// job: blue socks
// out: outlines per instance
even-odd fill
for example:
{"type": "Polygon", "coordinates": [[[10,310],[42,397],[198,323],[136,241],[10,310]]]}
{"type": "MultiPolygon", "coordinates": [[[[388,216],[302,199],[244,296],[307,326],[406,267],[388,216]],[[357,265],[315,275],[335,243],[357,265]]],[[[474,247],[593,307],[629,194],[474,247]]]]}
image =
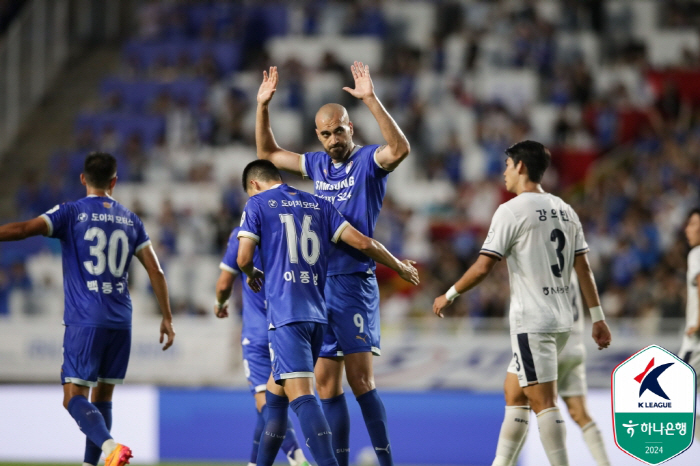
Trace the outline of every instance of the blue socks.
{"type": "Polygon", "coordinates": [[[332,444],[332,438],[330,428],[316,399],[313,395],[305,395],[297,398],[290,404],[299,419],[306,442],[316,462],[320,466],[338,466],[338,463],[334,456],[332,444]]]}
{"type": "Polygon", "coordinates": [[[336,397],[327,399],[321,399],[323,411],[332,433],[332,446],[339,466],[348,466],[349,462],[349,455],[350,447],[349,443],[350,429],[350,418],[347,403],[344,393],[336,397]]]}
{"type": "Polygon", "coordinates": [[[105,420],[101,412],[82,395],[72,397],[68,405],[68,411],[75,420],[81,430],[93,444],[102,446],[105,441],[112,438],[106,425],[105,420]]]}
{"type": "Polygon", "coordinates": [[[254,431],[253,442],[253,448],[251,452],[250,463],[256,464],[260,443],[261,437],[265,426],[265,422],[267,414],[267,405],[264,405],[261,410],[258,414],[257,419],[257,423],[254,431]]]}
{"type": "Polygon", "coordinates": [[[281,448],[284,454],[288,457],[294,458],[294,452],[300,448],[298,443],[294,429],[290,422],[287,429],[286,435],[282,443],[281,448]]]}
{"type": "Polygon", "coordinates": [[[380,466],[393,466],[393,461],[388,433],[387,420],[384,406],[376,390],[376,389],[368,392],[356,398],[360,406],[372,444],[375,450],[380,466]]]}
{"type": "MultiPolygon", "coordinates": [[[[101,445],[97,445],[87,438],[84,459],[84,463],[95,465],[97,465],[100,459],[102,452],[101,445]]],[[[92,403],[100,412],[104,419],[107,430],[111,432],[112,420],[112,402],[96,402],[92,403]]]]}
{"type": "Polygon", "coordinates": [[[272,466],[285,436],[287,429],[287,413],[289,405],[289,401],[287,397],[281,397],[273,394],[267,390],[266,395],[266,402],[267,414],[261,436],[259,446],[256,463],[257,466],[272,466]]]}

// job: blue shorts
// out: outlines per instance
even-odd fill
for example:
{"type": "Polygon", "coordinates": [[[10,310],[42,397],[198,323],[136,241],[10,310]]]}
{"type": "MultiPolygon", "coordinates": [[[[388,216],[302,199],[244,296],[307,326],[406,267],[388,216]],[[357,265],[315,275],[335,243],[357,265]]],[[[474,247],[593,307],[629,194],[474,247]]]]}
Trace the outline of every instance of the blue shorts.
{"type": "Polygon", "coordinates": [[[131,342],[131,329],[113,329],[93,327],[71,326],[66,326],[64,335],[63,350],[63,361],[61,369],[61,378],[62,384],[69,383],[91,387],[97,386],[98,381],[110,384],[122,384],[125,377],[129,361],[131,342]]]}
{"type": "Polygon", "coordinates": [[[250,389],[253,394],[259,393],[265,391],[267,382],[270,376],[272,366],[270,354],[270,345],[268,340],[254,342],[247,342],[242,343],[243,362],[245,373],[250,389]]]}
{"type": "Polygon", "coordinates": [[[327,324],[312,322],[295,322],[269,330],[270,349],[272,357],[272,371],[274,379],[277,383],[285,379],[313,377],[315,364],[319,356],[327,324]]]}
{"type": "Polygon", "coordinates": [[[325,297],[328,313],[328,329],[325,335],[320,357],[336,357],[354,353],[371,352],[375,355],[380,355],[380,331],[379,292],[376,277],[365,273],[328,276],[325,287],[325,297]]]}

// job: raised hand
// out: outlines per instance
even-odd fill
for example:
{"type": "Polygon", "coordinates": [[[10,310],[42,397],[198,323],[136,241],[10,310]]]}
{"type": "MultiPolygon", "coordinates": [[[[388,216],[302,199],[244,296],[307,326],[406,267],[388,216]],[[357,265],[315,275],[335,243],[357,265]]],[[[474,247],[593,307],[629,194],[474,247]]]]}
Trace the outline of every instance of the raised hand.
{"type": "Polygon", "coordinates": [[[269,103],[276,90],[278,82],[278,74],[276,65],[269,68],[269,74],[267,71],[263,71],[263,81],[259,89],[257,96],[257,102],[264,105],[269,103]]]}
{"type": "Polygon", "coordinates": [[[420,282],[419,275],[417,269],[414,267],[415,261],[406,259],[402,261],[403,267],[399,274],[402,279],[414,285],[418,285],[420,282]]]}
{"type": "Polygon", "coordinates": [[[355,61],[351,68],[355,83],[355,88],[343,87],[343,89],[355,97],[361,100],[368,98],[375,97],[374,88],[370,74],[368,65],[365,65],[361,62],[355,61]]]}

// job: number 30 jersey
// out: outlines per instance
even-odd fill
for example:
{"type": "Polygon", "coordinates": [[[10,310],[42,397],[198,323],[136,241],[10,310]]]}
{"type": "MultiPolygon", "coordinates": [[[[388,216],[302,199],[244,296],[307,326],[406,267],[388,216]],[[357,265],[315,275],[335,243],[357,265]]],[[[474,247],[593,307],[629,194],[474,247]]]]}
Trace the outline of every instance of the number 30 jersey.
{"type": "Polygon", "coordinates": [[[47,222],[49,236],[61,240],[65,298],[64,325],[87,326],[117,329],[127,329],[131,327],[132,315],[132,305],[127,286],[129,264],[134,254],[151,243],[140,218],[110,197],[101,197],[92,195],[76,201],[58,205],[40,216],[47,222]]]}
{"type": "Polygon", "coordinates": [[[575,292],[571,279],[575,255],[587,253],[588,249],[579,218],[572,208],[558,197],[548,193],[535,193],[525,192],[500,206],[495,213],[481,253],[500,259],[506,257],[510,282],[510,325],[512,334],[527,333],[554,333],[570,331],[573,323],[573,312],[570,294],[575,292]]]}
{"type": "Polygon", "coordinates": [[[343,231],[349,224],[331,203],[315,196],[281,183],[268,190],[250,197],[245,207],[238,236],[252,239],[257,243],[263,266],[268,314],[268,319],[275,328],[293,322],[310,322],[327,323],[327,314],[324,293],[330,249],[339,239],[343,231]]]}

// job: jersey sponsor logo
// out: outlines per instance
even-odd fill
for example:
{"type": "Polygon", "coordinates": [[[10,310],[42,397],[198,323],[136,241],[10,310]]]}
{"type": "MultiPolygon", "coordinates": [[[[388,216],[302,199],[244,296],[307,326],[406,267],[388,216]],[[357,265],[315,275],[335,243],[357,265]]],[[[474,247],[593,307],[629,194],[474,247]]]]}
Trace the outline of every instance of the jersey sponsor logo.
{"type": "Polygon", "coordinates": [[[84,222],[88,220],[88,214],[86,213],[80,213],[77,218],[78,222],[84,222]]]}
{"type": "Polygon", "coordinates": [[[293,201],[282,200],[282,207],[301,207],[307,209],[320,210],[319,204],[317,203],[297,200],[293,201]]]}
{"type": "Polygon", "coordinates": [[[358,339],[362,341],[366,344],[367,344],[366,338],[368,337],[366,336],[363,337],[359,335],[356,335],[356,339],[358,339]]]}
{"type": "Polygon", "coordinates": [[[351,176],[339,182],[334,184],[330,184],[324,181],[319,180],[315,182],[315,189],[318,191],[335,191],[343,189],[354,186],[355,183],[354,176],[351,176]]]}
{"type": "Polygon", "coordinates": [[[270,199],[268,202],[269,207],[274,208],[276,208],[278,205],[277,201],[273,199],[270,199]]]}
{"type": "Polygon", "coordinates": [[[92,213],[91,217],[91,221],[98,222],[105,222],[112,223],[121,224],[129,226],[134,226],[133,220],[127,217],[120,216],[109,214],[104,214],[92,213]]]}

